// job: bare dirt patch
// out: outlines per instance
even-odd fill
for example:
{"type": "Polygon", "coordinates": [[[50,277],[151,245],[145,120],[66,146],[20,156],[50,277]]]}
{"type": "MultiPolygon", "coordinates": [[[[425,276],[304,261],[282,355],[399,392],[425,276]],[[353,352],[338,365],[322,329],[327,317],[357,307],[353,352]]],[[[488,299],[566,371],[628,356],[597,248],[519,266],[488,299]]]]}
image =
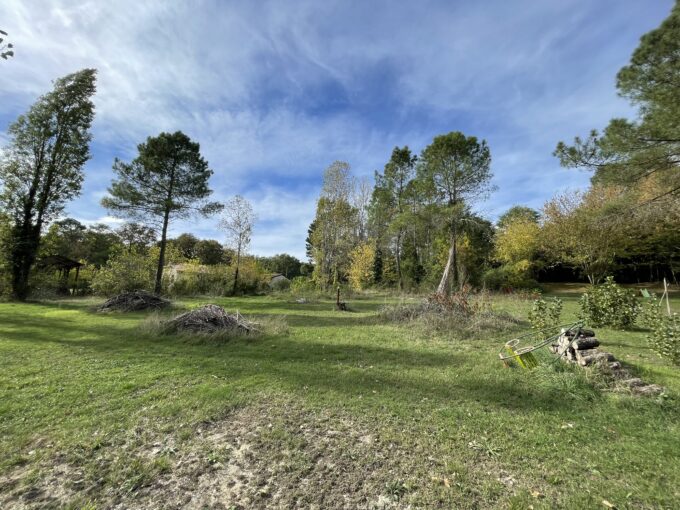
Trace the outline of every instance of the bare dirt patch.
{"type": "Polygon", "coordinates": [[[0,479],[0,507],[25,509],[93,505],[97,508],[189,509],[294,508],[346,508],[385,509],[410,508],[404,498],[408,492],[409,463],[411,458],[403,448],[380,440],[376,432],[345,417],[319,412],[310,412],[294,405],[251,406],[233,411],[219,421],[199,424],[190,438],[181,441],[176,434],[162,435],[142,426],[131,432],[124,445],[109,445],[67,456],[46,456],[38,472],[30,473],[20,466],[0,479]]]}

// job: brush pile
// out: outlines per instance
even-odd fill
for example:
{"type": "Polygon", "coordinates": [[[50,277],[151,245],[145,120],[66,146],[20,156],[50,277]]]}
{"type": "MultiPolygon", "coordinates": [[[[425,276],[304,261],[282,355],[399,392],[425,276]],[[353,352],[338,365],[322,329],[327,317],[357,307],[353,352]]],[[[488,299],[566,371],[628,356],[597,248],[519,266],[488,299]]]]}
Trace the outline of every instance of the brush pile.
{"type": "Polygon", "coordinates": [[[256,324],[248,321],[237,312],[234,314],[229,314],[222,307],[212,304],[208,304],[201,307],[182,314],[166,322],[165,327],[166,332],[182,332],[211,334],[225,332],[232,332],[242,334],[250,334],[260,332],[256,324]]]}
{"type": "Polygon", "coordinates": [[[124,292],[109,299],[99,307],[98,311],[105,312],[115,311],[130,312],[150,309],[159,310],[170,305],[170,301],[149,292],[141,290],[124,292]]]}

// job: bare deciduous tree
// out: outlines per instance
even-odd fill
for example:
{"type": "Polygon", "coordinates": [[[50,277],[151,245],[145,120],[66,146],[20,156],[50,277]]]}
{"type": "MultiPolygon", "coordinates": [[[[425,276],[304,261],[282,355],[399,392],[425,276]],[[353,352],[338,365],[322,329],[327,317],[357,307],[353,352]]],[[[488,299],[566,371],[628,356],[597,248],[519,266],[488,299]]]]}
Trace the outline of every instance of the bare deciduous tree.
{"type": "Polygon", "coordinates": [[[236,195],[225,204],[223,216],[219,223],[219,228],[225,232],[228,245],[236,251],[236,265],[234,278],[233,291],[235,293],[237,289],[239,270],[242,255],[245,253],[250,243],[254,224],[257,218],[249,201],[240,195],[236,195]]]}

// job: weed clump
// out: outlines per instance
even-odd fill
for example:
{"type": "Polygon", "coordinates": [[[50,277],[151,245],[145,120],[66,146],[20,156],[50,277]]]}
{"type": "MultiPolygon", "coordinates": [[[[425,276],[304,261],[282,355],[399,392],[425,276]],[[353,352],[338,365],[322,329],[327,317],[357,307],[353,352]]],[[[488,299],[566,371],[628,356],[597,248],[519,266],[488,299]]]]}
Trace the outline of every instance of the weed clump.
{"type": "Polygon", "coordinates": [[[446,333],[454,337],[475,336],[485,333],[495,333],[504,332],[515,328],[521,321],[506,312],[493,310],[489,302],[482,297],[473,298],[468,287],[450,295],[434,294],[417,303],[403,303],[385,306],[380,310],[379,315],[384,321],[411,324],[427,332],[436,333],[446,333]]]}

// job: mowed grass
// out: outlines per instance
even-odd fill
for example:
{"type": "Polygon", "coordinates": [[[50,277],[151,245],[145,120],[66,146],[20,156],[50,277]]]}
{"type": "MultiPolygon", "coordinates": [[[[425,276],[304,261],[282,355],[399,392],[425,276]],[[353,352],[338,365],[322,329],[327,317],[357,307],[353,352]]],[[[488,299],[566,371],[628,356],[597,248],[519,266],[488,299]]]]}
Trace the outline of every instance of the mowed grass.
{"type": "MultiPolygon", "coordinates": [[[[283,335],[236,339],[219,345],[145,333],[140,324],[148,314],[96,314],[95,299],[76,299],[24,304],[0,303],[0,496],[27,490],[46,475],[53,458],[78,466],[94,485],[70,502],[72,507],[106,508],[106,494],[124,493],[134,507],[135,492],[173,470],[172,454],[143,455],[129,449],[130,431],[142,429],[177,439],[180,451],[204,424],[229,419],[230,413],[253,406],[268,409],[275,418],[283,407],[294,405],[313,413],[326,413],[371,431],[385,450],[395,448],[409,459],[391,469],[384,464],[384,483],[372,497],[382,496],[394,504],[418,507],[603,508],[609,503],[619,508],[680,508],[680,371],[657,357],[648,347],[642,330],[626,332],[597,330],[602,345],[642,378],[668,388],[661,397],[641,398],[609,390],[597,374],[547,362],[533,372],[503,368],[496,354],[509,333],[460,338],[453,334],[432,335],[418,328],[384,323],[376,314],[381,305],[395,300],[377,295],[351,299],[351,313],[336,312],[330,300],[307,304],[271,297],[187,299],[180,304],[191,307],[210,301],[247,315],[284,316],[290,330],[283,335]],[[102,454],[116,461],[103,465],[99,460],[102,454]]],[[[493,307],[524,318],[531,302],[497,296],[493,307]]],[[[577,294],[565,293],[564,322],[575,319],[577,294]]],[[[285,433],[266,435],[274,448],[295,444],[285,433]]],[[[349,461],[342,469],[360,469],[349,461]]],[[[252,506],[268,507],[266,499],[252,506]]],[[[206,454],[206,464],[216,459],[206,454]]]]}

